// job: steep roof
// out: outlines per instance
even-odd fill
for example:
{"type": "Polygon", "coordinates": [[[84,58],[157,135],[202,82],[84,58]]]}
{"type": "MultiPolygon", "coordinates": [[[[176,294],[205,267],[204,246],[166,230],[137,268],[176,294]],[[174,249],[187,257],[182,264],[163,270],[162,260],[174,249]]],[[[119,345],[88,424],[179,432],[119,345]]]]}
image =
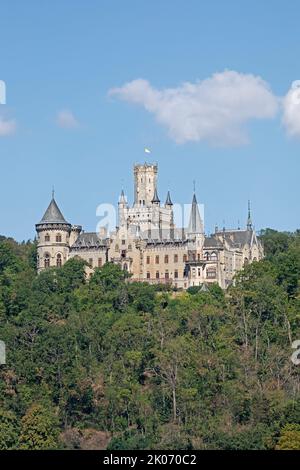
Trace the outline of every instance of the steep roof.
{"type": "Polygon", "coordinates": [[[107,242],[105,239],[103,239],[99,238],[98,234],[94,232],[84,232],[79,235],[79,236],[75,242],[71,247],[71,251],[74,247],[74,249],[78,249],[83,248],[81,249],[92,248],[97,248],[101,247],[106,246],[107,242]]]}
{"type": "Polygon", "coordinates": [[[203,225],[199,210],[195,193],[194,193],[193,197],[191,210],[189,224],[188,229],[188,233],[203,233],[203,225]]]}
{"type": "Polygon", "coordinates": [[[61,223],[68,224],[58,206],[54,198],[55,197],[53,197],[45,213],[40,222],[40,224],[46,224],[61,223]]]}
{"type": "Polygon", "coordinates": [[[160,203],[160,200],[158,196],[157,189],[156,187],[155,189],[152,201],[150,202],[155,203],[160,203]]]}
{"type": "Polygon", "coordinates": [[[223,246],[223,245],[218,239],[213,236],[209,236],[211,237],[205,237],[204,242],[204,248],[222,248],[223,246]]]}
{"type": "Polygon", "coordinates": [[[170,193],[170,191],[168,191],[166,200],[165,204],[166,206],[169,205],[169,206],[173,205],[173,204],[171,200],[170,193]]]}

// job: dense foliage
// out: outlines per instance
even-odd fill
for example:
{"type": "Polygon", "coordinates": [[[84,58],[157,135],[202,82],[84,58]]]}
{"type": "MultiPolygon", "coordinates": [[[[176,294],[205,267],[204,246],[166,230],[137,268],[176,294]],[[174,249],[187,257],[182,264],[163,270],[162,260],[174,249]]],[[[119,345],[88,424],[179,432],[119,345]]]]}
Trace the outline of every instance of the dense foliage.
{"type": "Polygon", "coordinates": [[[300,367],[291,362],[292,342],[300,337],[300,233],[281,233],[268,229],[261,234],[266,250],[266,259],[247,266],[237,277],[234,285],[225,293],[215,284],[206,293],[195,288],[185,292],[164,291],[148,285],[128,282],[117,265],[109,264],[100,269],[87,281],[84,274],[84,262],[73,258],[60,269],[50,269],[37,276],[35,272],[35,243],[18,244],[10,239],[0,237],[0,338],[7,344],[7,364],[0,366],[0,449],[106,448],[115,449],[300,449],[300,367]]]}

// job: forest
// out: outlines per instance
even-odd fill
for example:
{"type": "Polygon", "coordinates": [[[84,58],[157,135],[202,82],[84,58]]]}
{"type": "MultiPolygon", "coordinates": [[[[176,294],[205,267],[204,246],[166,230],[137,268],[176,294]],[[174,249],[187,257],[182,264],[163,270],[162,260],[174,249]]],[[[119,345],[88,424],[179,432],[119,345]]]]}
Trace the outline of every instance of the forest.
{"type": "Polygon", "coordinates": [[[109,263],[96,270],[88,281],[85,276],[85,265],[81,259],[71,259],[61,268],[52,268],[36,275],[36,247],[34,242],[17,243],[12,238],[0,237],[0,339],[6,343],[6,365],[0,365],[0,449],[171,449],[239,449],[300,449],[300,366],[291,361],[293,341],[300,339],[300,230],[290,234],[265,228],[260,234],[265,250],[264,260],[247,265],[236,277],[233,285],[225,291],[212,284],[206,293],[195,287],[182,291],[130,281],[117,265],[109,263]]]}

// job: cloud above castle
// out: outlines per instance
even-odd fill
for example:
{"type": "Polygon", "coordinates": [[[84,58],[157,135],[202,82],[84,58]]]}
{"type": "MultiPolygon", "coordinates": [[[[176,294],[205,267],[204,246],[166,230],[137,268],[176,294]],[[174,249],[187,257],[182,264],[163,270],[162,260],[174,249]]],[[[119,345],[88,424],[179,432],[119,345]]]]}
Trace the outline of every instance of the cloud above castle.
{"type": "Polygon", "coordinates": [[[242,145],[248,142],[247,124],[253,120],[270,119],[275,118],[278,112],[282,112],[282,122],[288,134],[294,136],[300,136],[300,89],[296,81],[284,98],[277,97],[272,91],[268,83],[258,76],[250,74],[244,74],[234,71],[226,70],[223,72],[214,74],[210,77],[194,83],[186,82],[175,88],[156,89],[147,80],[137,79],[127,83],[120,87],[109,89],[109,95],[131,103],[143,106],[145,110],[154,115],[158,123],[166,128],[170,137],[178,143],[205,141],[211,144],[229,146],[242,145]]]}

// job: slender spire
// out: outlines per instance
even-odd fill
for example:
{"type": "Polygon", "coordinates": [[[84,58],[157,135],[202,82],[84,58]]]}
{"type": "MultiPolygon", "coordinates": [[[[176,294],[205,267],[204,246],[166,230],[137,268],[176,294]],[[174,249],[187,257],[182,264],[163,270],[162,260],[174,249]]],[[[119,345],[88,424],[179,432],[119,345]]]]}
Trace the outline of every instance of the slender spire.
{"type": "Polygon", "coordinates": [[[121,194],[119,198],[119,204],[126,204],[126,199],[123,188],[121,191],[121,194]]]}
{"type": "Polygon", "coordinates": [[[248,200],[248,211],[247,226],[247,230],[252,230],[252,224],[251,213],[251,209],[250,200],[248,200]]]}
{"type": "Polygon", "coordinates": [[[54,199],[55,194],[54,185],[52,187],[52,199],[54,199]]]}
{"type": "Polygon", "coordinates": [[[188,233],[203,233],[203,223],[201,218],[197,201],[195,193],[194,192],[193,197],[192,204],[189,223],[188,229],[188,233]]]}
{"type": "Polygon", "coordinates": [[[157,190],[156,186],[155,188],[153,198],[151,202],[154,203],[159,204],[160,202],[160,200],[158,196],[157,190]]]}
{"type": "Polygon", "coordinates": [[[170,191],[168,191],[166,200],[165,205],[166,206],[172,206],[173,204],[171,200],[170,193],[170,191]]]}

